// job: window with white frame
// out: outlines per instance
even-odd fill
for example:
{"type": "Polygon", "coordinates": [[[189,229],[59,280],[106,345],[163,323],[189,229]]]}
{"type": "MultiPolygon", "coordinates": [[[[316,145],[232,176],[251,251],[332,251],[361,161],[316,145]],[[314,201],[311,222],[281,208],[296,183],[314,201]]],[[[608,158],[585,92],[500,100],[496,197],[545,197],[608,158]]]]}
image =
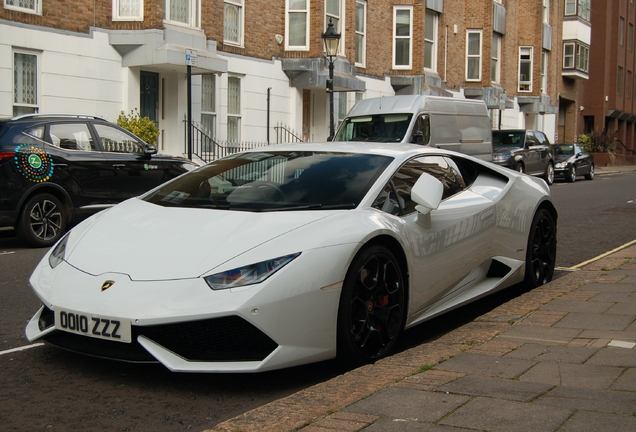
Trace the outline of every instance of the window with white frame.
{"type": "Polygon", "coordinates": [[[166,0],[166,7],[164,12],[165,16],[165,20],[173,23],[182,24],[192,27],[200,27],[200,0],[166,0]]]}
{"type": "Polygon", "coordinates": [[[492,40],[492,50],[491,73],[491,78],[492,82],[496,83],[500,82],[501,56],[501,46],[502,38],[500,34],[494,32],[492,40]]]}
{"type": "Polygon", "coordinates": [[[466,55],[466,81],[481,81],[482,59],[482,30],[467,30],[466,55]]]}
{"type": "Polygon", "coordinates": [[[329,22],[332,22],[337,33],[341,35],[338,50],[338,54],[344,54],[345,37],[345,33],[343,30],[345,23],[345,13],[344,8],[345,4],[345,0],[326,0],[325,17],[325,22],[324,29],[326,32],[329,22]]]}
{"type": "Polygon", "coordinates": [[[541,86],[540,89],[542,94],[547,94],[548,90],[548,74],[549,56],[548,51],[544,50],[542,51],[541,66],[541,83],[540,81],[541,86]]]}
{"type": "Polygon", "coordinates": [[[565,69],[571,69],[575,67],[575,50],[576,44],[572,42],[564,42],[563,67],[565,69]]]}
{"type": "Polygon", "coordinates": [[[523,92],[528,92],[532,91],[533,67],[533,47],[520,47],[519,52],[519,68],[518,91],[523,92]]]}
{"type": "Polygon", "coordinates": [[[424,67],[433,71],[437,71],[437,58],[438,36],[438,21],[439,17],[438,14],[430,10],[426,10],[425,23],[425,27],[424,31],[425,35],[424,60],[424,67]]]}
{"type": "Polygon", "coordinates": [[[287,0],[286,31],[287,35],[286,40],[286,49],[291,50],[306,50],[310,47],[308,43],[309,37],[308,32],[309,28],[308,24],[309,14],[309,0],[287,0]]]}
{"type": "Polygon", "coordinates": [[[587,73],[589,69],[589,47],[585,45],[577,44],[577,68],[582,71],[587,73]]]}
{"type": "Polygon", "coordinates": [[[42,15],[42,4],[41,0],[4,0],[4,8],[8,10],[14,10],[26,13],[42,15]]]}
{"type": "Polygon", "coordinates": [[[413,18],[413,10],[411,6],[394,6],[393,47],[393,69],[411,69],[412,61],[412,40],[413,18]]]}
{"type": "Polygon", "coordinates": [[[213,74],[205,74],[201,76],[202,78],[202,83],[201,114],[201,122],[204,132],[214,139],[216,136],[216,76],[213,74]]]}
{"type": "Polygon", "coordinates": [[[38,55],[31,53],[14,51],[14,89],[13,112],[13,116],[38,112],[38,55]]]}
{"type": "Polygon", "coordinates": [[[238,143],[240,140],[241,118],[241,80],[237,77],[228,77],[228,90],[227,138],[228,142],[238,143]]]}
{"type": "Polygon", "coordinates": [[[357,0],[356,5],[355,39],[355,64],[360,67],[364,67],[366,63],[366,27],[367,5],[366,0],[357,0]]]}
{"type": "Polygon", "coordinates": [[[590,19],[590,0],[565,0],[565,16],[577,16],[587,21],[591,20],[590,19]]]}
{"type": "Polygon", "coordinates": [[[563,69],[575,69],[588,74],[589,66],[589,46],[573,41],[565,41],[564,44],[563,65],[563,69]]]}
{"type": "Polygon", "coordinates": [[[243,31],[244,13],[243,0],[224,0],[224,43],[242,46],[243,44],[243,31]]]}
{"type": "Polygon", "coordinates": [[[550,22],[549,18],[550,14],[550,10],[549,12],[550,4],[550,0],[543,0],[543,23],[548,24],[549,26],[550,22]]]}
{"type": "Polygon", "coordinates": [[[113,14],[112,19],[114,21],[143,21],[144,17],[144,5],[143,0],[113,0],[112,7],[113,14]]]}

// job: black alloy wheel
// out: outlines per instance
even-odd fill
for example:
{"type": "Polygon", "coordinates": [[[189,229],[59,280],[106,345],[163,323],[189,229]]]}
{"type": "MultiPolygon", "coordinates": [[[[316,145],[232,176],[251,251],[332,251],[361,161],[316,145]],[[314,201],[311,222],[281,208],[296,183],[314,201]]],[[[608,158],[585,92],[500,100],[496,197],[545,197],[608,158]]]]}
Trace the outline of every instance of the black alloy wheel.
{"type": "Polygon", "coordinates": [[[545,209],[539,209],[535,215],[532,224],[529,235],[526,257],[525,282],[529,287],[533,288],[547,283],[551,281],[554,273],[556,258],[557,239],[556,234],[556,224],[550,212],[545,209]]]}
{"type": "Polygon", "coordinates": [[[62,236],[66,229],[66,220],[63,207],[60,201],[55,196],[45,193],[36,195],[27,201],[21,212],[16,230],[19,236],[30,245],[34,247],[48,247],[53,245],[62,236]]]}
{"type": "Polygon", "coordinates": [[[338,357],[352,367],[371,363],[387,355],[395,343],[404,325],[406,314],[406,298],[404,277],[397,260],[391,251],[382,246],[376,245],[361,250],[353,261],[345,278],[341,295],[338,316],[338,357]]]}

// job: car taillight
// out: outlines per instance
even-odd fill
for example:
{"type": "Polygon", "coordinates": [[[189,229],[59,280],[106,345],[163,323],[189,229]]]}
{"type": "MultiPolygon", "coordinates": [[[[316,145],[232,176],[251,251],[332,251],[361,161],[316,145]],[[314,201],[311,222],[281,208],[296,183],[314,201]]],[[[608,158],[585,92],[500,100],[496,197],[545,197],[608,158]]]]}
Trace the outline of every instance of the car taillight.
{"type": "Polygon", "coordinates": [[[0,152],[0,162],[3,162],[5,158],[6,159],[9,159],[14,157],[16,153],[12,152],[0,152]]]}

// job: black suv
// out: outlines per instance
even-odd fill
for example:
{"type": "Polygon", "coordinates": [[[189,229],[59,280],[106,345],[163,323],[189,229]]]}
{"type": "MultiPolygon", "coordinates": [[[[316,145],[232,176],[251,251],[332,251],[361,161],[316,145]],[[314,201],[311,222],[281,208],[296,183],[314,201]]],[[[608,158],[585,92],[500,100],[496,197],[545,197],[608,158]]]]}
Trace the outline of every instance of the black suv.
{"type": "Polygon", "coordinates": [[[157,150],[126,130],[99,117],[83,115],[49,114],[31,114],[0,121],[0,227],[13,226],[20,237],[33,246],[44,247],[54,244],[64,233],[68,224],[141,193],[196,167],[195,163],[183,158],[157,155],[157,150]]]}
{"type": "Polygon", "coordinates": [[[517,171],[533,175],[542,177],[549,186],[554,182],[554,153],[551,144],[543,132],[532,130],[521,130],[496,130],[492,132],[493,154],[493,162],[517,171]]]}

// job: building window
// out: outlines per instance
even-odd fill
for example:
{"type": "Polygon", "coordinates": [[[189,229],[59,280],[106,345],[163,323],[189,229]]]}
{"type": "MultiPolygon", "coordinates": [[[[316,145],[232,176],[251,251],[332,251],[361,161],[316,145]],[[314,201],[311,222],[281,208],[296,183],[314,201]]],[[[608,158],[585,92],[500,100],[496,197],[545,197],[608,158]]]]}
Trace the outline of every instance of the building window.
{"type": "Polygon", "coordinates": [[[624,34],[625,24],[625,20],[623,17],[619,17],[618,36],[618,40],[619,46],[623,46],[624,44],[624,34]]]}
{"type": "Polygon", "coordinates": [[[309,13],[308,4],[309,0],[287,0],[287,17],[286,29],[287,33],[286,42],[286,49],[295,50],[308,50],[308,23],[309,13]]]}
{"type": "Polygon", "coordinates": [[[625,94],[627,98],[631,98],[632,86],[632,73],[631,71],[627,71],[626,82],[625,90],[625,94]]]}
{"type": "Polygon", "coordinates": [[[13,116],[38,112],[38,55],[21,52],[14,52],[14,93],[13,116]]]}
{"type": "Polygon", "coordinates": [[[344,4],[344,0],[326,0],[326,5],[325,10],[326,10],[324,30],[326,31],[329,22],[332,22],[335,30],[341,35],[340,43],[338,49],[339,54],[344,54],[344,37],[345,35],[342,29],[344,25],[344,13],[343,8],[344,4]]]}
{"type": "Polygon", "coordinates": [[[629,52],[633,50],[634,26],[634,25],[630,23],[628,27],[627,44],[629,52]]]}
{"type": "Polygon", "coordinates": [[[234,77],[228,77],[228,106],[227,141],[236,143],[240,141],[241,113],[241,82],[240,78],[234,77]]]}
{"type": "Polygon", "coordinates": [[[394,41],[393,56],[393,67],[396,69],[410,69],[412,58],[412,36],[413,20],[412,7],[394,6],[394,28],[393,37],[394,41]]]}
{"type": "Polygon", "coordinates": [[[204,74],[202,77],[202,89],[201,112],[201,122],[204,132],[214,139],[216,136],[216,76],[213,74],[204,74]]]}
{"type": "Polygon", "coordinates": [[[580,43],[568,41],[569,42],[564,42],[564,50],[563,69],[575,69],[588,74],[589,66],[589,47],[580,43]]]}
{"type": "Polygon", "coordinates": [[[548,84],[548,74],[549,56],[548,52],[545,50],[542,51],[541,74],[541,89],[540,89],[542,94],[547,94],[548,90],[547,88],[548,84]]]}
{"type": "Polygon", "coordinates": [[[549,6],[550,8],[549,0],[543,0],[543,23],[548,24],[548,26],[550,22],[549,17],[549,6]]]}
{"type": "Polygon", "coordinates": [[[575,51],[576,43],[564,43],[564,54],[563,69],[571,69],[575,67],[575,51]]]}
{"type": "Polygon", "coordinates": [[[425,20],[425,36],[424,59],[424,67],[433,71],[437,70],[438,23],[439,15],[433,11],[427,10],[425,20]]]}
{"type": "Polygon", "coordinates": [[[364,67],[366,62],[366,25],[367,5],[366,1],[356,1],[355,42],[355,62],[356,66],[364,67]]]}
{"type": "Polygon", "coordinates": [[[27,13],[42,15],[42,7],[41,0],[4,0],[4,8],[8,10],[14,10],[22,12],[27,13]]]}
{"type": "Polygon", "coordinates": [[[466,81],[481,81],[482,57],[482,45],[481,41],[482,35],[482,30],[467,30],[466,57],[466,81]]]}
{"type": "Polygon", "coordinates": [[[191,27],[200,27],[200,0],[166,0],[165,19],[173,23],[184,24],[191,27]]]}
{"type": "Polygon", "coordinates": [[[619,66],[618,68],[617,81],[617,92],[620,96],[622,94],[623,90],[623,67],[619,66]]]}
{"type": "Polygon", "coordinates": [[[112,21],[143,21],[144,17],[144,5],[143,0],[113,0],[112,8],[113,12],[112,21]]]}
{"type": "Polygon", "coordinates": [[[583,72],[587,73],[589,69],[589,47],[584,45],[577,45],[577,68],[583,72]]]}
{"type": "Polygon", "coordinates": [[[585,20],[588,21],[590,20],[590,0],[565,0],[565,16],[576,16],[585,20]]]}
{"type": "Polygon", "coordinates": [[[495,83],[499,83],[500,79],[501,52],[501,44],[502,38],[500,34],[494,33],[492,40],[492,49],[491,72],[491,80],[495,83]]]}
{"type": "Polygon", "coordinates": [[[225,0],[224,5],[224,42],[229,44],[243,46],[243,29],[244,15],[243,0],[225,0]]]}
{"type": "Polygon", "coordinates": [[[518,91],[528,92],[532,92],[532,87],[533,55],[533,47],[520,47],[519,54],[519,74],[518,91]]]}

